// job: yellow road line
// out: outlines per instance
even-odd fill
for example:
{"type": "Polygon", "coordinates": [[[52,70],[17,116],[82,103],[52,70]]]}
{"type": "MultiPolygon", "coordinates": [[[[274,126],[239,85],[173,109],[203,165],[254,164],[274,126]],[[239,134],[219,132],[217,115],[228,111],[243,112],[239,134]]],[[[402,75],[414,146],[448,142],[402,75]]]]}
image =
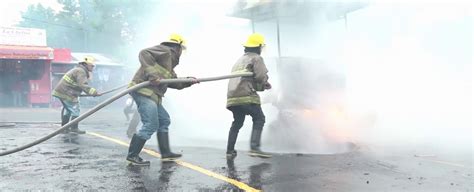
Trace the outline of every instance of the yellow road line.
{"type": "MultiPolygon", "coordinates": [[[[229,183],[243,190],[248,191],[256,192],[261,190],[259,190],[251,187],[246,184],[241,182],[234,179],[229,178],[219,174],[203,168],[183,161],[181,160],[175,160],[173,161],[180,165],[204,174],[229,183]]],[[[86,133],[90,135],[94,136],[125,146],[129,147],[129,144],[120,140],[113,138],[100,134],[93,132],[87,131],[86,133]]],[[[142,151],[152,156],[156,157],[161,158],[160,154],[152,150],[144,148],[142,151]]]]}

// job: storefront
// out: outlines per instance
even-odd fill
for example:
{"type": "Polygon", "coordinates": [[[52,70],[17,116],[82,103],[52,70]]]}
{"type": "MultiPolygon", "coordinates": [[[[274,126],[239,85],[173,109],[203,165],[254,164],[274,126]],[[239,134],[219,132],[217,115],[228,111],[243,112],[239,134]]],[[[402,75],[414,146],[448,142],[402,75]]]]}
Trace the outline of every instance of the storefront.
{"type": "Polygon", "coordinates": [[[51,62],[53,58],[53,49],[46,46],[46,35],[44,30],[38,29],[7,27],[0,27],[0,107],[25,107],[48,106],[50,102],[50,92],[51,88],[50,75],[51,62]]]}
{"type": "MultiPolygon", "coordinates": [[[[73,53],[67,48],[54,49],[46,46],[46,30],[29,28],[7,27],[0,27],[0,107],[51,107],[60,106],[59,102],[50,95],[52,91],[65,73],[74,67],[86,56],[91,56],[95,58],[96,62],[96,66],[90,80],[90,85],[96,88],[100,91],[111,89],[124,84],[125,82],[122,64],[101,54],[95,53],[73,53]]],[[[80,104],[87,105],[94,105],[103,98],[83,98],[80,104]]]]}

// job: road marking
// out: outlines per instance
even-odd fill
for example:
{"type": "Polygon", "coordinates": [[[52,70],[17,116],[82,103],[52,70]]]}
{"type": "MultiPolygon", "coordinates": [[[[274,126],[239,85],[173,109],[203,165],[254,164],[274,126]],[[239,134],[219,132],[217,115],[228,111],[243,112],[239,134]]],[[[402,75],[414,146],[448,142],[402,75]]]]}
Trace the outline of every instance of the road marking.
{"type": "Polygon", "coordinates": [[[420,158],[427,161],[431,161],[431,162],[443,164],[448,165],[464,168],[473,169],[473,167],[468,166],[456,163],[448,162],[449,161],[435,160],[429,159],[421,157],[418,158],[420,158]]]}
{"type": "MultiPolygon", "coordinates": [[[[219,174],[203,168],[181,160],[175,160],[173,161],[180,165],[204,174],[229,183],[243,190],[247,191],[256,192],[261,191],[259,190],[251,187],[246,184],[241,182],[234,179],[229,178],[219,174]]],[[[129,144],[120,140],[103,135],[98,133],[87,131],[86,133],[90,135],[98,137],[127,147],[129,146],[129,144]]],[[[144,148],[142,151],[152,156],[156,157],[161,158],[161,156],[158,152],[148,149],[144,148]]]]}

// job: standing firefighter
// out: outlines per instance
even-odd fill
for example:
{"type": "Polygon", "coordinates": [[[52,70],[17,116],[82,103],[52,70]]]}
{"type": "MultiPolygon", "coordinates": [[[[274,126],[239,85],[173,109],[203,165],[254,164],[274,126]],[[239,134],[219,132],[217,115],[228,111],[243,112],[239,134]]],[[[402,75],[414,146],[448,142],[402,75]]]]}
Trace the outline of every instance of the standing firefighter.
{"type": "Polygon", "coordinates": [[[177,78],[174,68],[179,64],[179,59],[184,48],[184,40],[179,34],[172,34],[168,41],[163,42],[159,45],[144,49],[139,54],[139,60],[141,65],[131,82],[131,86],[146,81],[151,81],[151,85],[137,90],[137,91],[130,93],[138,107],[138,111],[143,125],[133,136],[131,140],[128,154],[126,159],[133,165],[149,165],[150,161],[145,161],[138,156],[145,143],[151,136],[156,131],[162,160],[170,160],[181,157],[181,154],[176,154],[171,152],[169,142],[168,128],[170,124],[170,117],[168,113],[162,105],[162,98],[168,88],[181,89],[188,87],[197,82],[187,83],[160,84],[160,79],[168,79],[177,78]]]}
{"type": "Polygon", "coordinates": [[[234,120],[231,126],[228,137],[227,150],[226,154],[228,158],[233,158],[238,154],[234,148],[237,138],[240,129],[243,125],[246,115],[251,115],[253,122],[253,126],[252,130],[250,147],[251,149],[249,155],[263,157],[271,157],[271,155],[260,150],[260,143],[262,131],[265,121],[265,117],[260,104],[260,98],[257,91],[263,91],[272,87],[267,81],[268,79],[267,73],[268,71],[260,54],[264,45],[264,38],[261,34],[255,33],[248,37],[248,39],[244,45],[244,55],[239,58],[232,68],[232,73],[249,71],[254,73],[254,77],[243,77],[231,79],[229,80],[227,96],[227,109],[233,113],[234,120]]]}
{"type": "MultiPolygon", "coordinates": [[[[60,100],[63,106],[62,122],[61,125],[63,126],[76,118],[80,115],[80,107],[78,98],[81,93],[84,92],[89,95],[96,96],[100,95],[95,88],[88,86],[88,82],[90,74],[95,66],[94,63],[94,57],[86,56],[83,61],[79,62],[77,66],[67,72],[60,81],[54,90],[52,95],[60,100]]],[[[69,128],[71,129],[65,129],[63,133],[71,132],[80,134],[84,134],[86,132],[78,129],[78,123],[76,123],[69,128]]]]}

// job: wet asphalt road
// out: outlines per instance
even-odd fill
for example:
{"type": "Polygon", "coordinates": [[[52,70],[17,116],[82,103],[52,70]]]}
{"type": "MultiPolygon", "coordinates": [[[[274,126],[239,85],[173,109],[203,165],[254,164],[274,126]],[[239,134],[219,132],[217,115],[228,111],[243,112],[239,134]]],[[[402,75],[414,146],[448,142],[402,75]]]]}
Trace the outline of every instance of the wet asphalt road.
{"type": "MultiPolygon", "coordinates": [[[[173,147],[173,151],[183,153],[182,162],[174,162],[162,163],[159,158],[142,152],[142,157],[151,161],[151,167],[138,167],[128,166],[125,160],[127,147],[112,141],[92,135],[61,134],[39,145],[11,155],[0,157],[0,191],[23,190],[97,190],[120,191],[238,191],[244,189],[270,191],[474,191],[472,167],[445,164],[411,156],[395,156],[383,158],[373,156],[363,148],[356,148],[351,152],[342,154],[320,155],[276,154],[273,158],[267,159],[256,158],[247,156],[245,151],[240,151],[235,160],[226,160],[223,149],[184,147],[173,147]]],[[[38,138],[59,128],[59,124],[37,123],[35,124],[17,124],[11,127],[0,127],[0,151],[13,148],[38,138]]],[[[123,128],[108,127],[103,130],[104,124],[83,123],[83,129],[128,143],[123,128]]],[[[147,144],[146,148],[155,150],[156,146],[147,144]]]]}

